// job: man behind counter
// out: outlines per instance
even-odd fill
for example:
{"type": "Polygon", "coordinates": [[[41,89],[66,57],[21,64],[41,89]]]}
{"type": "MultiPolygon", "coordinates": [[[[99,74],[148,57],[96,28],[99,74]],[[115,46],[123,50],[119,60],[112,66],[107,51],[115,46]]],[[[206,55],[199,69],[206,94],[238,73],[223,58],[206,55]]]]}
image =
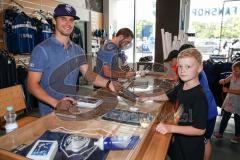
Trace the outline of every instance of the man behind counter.
{"type": "Polygon", "coordinates": [[[132,40],[134,37],[133,33],[130,29],[126,28],[122,28],[117,32],[115,37],[110,41],[104,44],[97,54],[97,58],[96,65],[94,71],[104,77],[112,80],[116,80],[119,78],[131,78],[135,76],[135,72],[134,71],[130,71],[129,67],[126,67],[126,56],[123,49],[131,45],[132,40]]]}
{"type": "Polygon", "coordinates": [[[76,11],[71,5],[65,4],[60,4],[55,8],[54,13],[53,23],[55,26],[55,32],[53,36],[39,44],[33,49],[29,65],[28,80],[28,88],[31,93],[39,99],[39,105],[40,113],[42,116],[47,114],[51,112],[57,105],[61,100],[69,100],[74,101],[73,99],[66,96],[76,95],[76,84],[78,76],[79,70],[83,74],[84,78],[93,83],[94,85],[102,87],[106,87],[113,91],[119,90],[121,87],[118,82],[109,81],[109,79],[104,78],[89,70],[86,60],[85,54],[82,48],[75,44],[70,40],[70,34],[72,33],[74,26],[74,20],[80,19],[76,15],[76,11]]]}

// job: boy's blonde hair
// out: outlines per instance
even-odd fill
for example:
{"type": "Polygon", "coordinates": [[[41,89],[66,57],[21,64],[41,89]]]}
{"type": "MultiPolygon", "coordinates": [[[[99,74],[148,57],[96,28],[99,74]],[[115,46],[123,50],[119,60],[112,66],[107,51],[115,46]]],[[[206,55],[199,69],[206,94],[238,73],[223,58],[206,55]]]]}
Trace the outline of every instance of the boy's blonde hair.
{"type": "Polygon", "coordinates": [[[184,49],[184,50],[180,52],[177,58],[178,61],[180,58],[192,57],[196,59],[199,64],[202,64],[202,56],[200,52],[195,48],[187,48],[189,49],[184,49]]]}
{"type": "Polygon", "coordinates": [[[240,61],[236,61],[232,66],[232,68],[239,68],[240,70],[240,61]]]}

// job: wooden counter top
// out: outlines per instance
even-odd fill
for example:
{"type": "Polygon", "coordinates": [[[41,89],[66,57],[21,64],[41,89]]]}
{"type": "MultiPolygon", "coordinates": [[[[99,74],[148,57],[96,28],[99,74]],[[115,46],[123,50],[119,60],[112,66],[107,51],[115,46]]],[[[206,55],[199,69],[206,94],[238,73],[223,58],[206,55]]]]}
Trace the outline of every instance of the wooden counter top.
{"type": "MultiPolygon", "coordinates": [[[[129,159],[133,160],[148,159],[154,160],[156,159],[160,160],[164,160],[166,156],[168,148],[171,138],[171,134],[163,135],[155,131],[156,126],[158,122],[157,116],[161,113],[165,114],[166,110],[163,110],[164,103],[158,103],[150,101],[148,102],[140,103],[138,102],[134,104],[134,107],[138,107],[139,111],[148,112],[155,116],[154,121],[150,124],[148,128],[142,128],[139,126],[130,125],[109,121],[104,120],[98,117],[98,118],[91,119],[84,121],[65,121],[60,119],[53,113],[49,114],[46,116],[42,117],[35,121],[4,136],[0,137],[0,154],[1,160],[21,159],[25,159],[27,158],[8,152],[12,149],[22,144],[31,144],[35,140],[41,136],[46,130],[50,130],[59,131],[64,128],[65,129],[74,131],[78,132],[78,134],[94,138],[99,138],[99,136],[116,135],[140,135],[140,140],[137,146],[132,150],[110,151],[107,158],[109,160],[122,160],[129,159]],[[84,128],[84,132],[82,132],[84,128]]],[[[123,101],[120,100],[118,104],[117,108],[125,109],[129,109],[129,105],[123,101]]]]}
{"type": "Polygon", "coordinates": [[[0,156],[3,160],[5,156],[7,160],[14,159],[25,159],[22,157],[14,154],[10,154],[10,152],[6,152],[6,150],[10,150],[21,144],[30,144],[39,137],[47,130],[52,130],[59,127],[63,127],[70,130],[74,130],[89,129],[88,132],[93,134],[104,135],[108,135],[105,131],[110,132],[114,135],[127,135],[131,134],[140,135],[141,140],[134,150],[116,151],[111,151],[108,155],[107,159],[112,160],[134,159],[139,160],[139,159],[164,160],[166,156],[171,137],[171,134],[163,135],[154,131],[157,124],[156,122],[152,124],[153,125],[146,129],[137,126],[127,125],[114,122],[106,121],[101,119],[97,119],[85,121],[63,121],[57,118],[54,113],[48,115],[39,119],[34,122],[16,130],[4,136],[0,137],[0,148],[5,149],[0,151],[0,156]]]}

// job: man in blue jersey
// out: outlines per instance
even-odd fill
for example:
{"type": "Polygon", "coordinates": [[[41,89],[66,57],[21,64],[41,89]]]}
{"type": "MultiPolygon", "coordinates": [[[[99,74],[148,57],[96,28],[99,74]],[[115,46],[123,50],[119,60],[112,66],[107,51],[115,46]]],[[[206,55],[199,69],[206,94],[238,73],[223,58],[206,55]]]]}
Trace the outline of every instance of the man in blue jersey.
{"type": "Polygon", "coordinates": [[[127,66],[126,61],[126,56],[123,49],[131,44],[132,40],[134,36],[131,30],[127,28],[122,28],[117,32],[115,37],[110,41],[109,41],[105,44],[103,46],[99,51],[97,54],[97,60],[95,70],[95,72],[99,74],[104,77],[111,79],[116,80],[119,78],[131,78],[135,76],[135,72],[130,70],[127,66]]]}
{"type": "Polygon", "coordinates": [[[53,35],[48,39],[44,41],[34,48],[32,52],[31,59],[29,64],[28,81],[28,89],[33,95],[39,99],[39,106],[41,115],[45,115],[51,112],[57,105],[61,100],[68,100],[73,101],[73,99],[67,96],[76,95],[76,84],[78,76],[79,70],[86,79],[94,84],[94,85],[102,87],[106,87],[113,91],[117,91],[121,88],[119,83],[114,82],[100,76],[90,71],[88,66],[86,60],[85,54],[82,48],[81,48],[70,40],[70,34],[72,33],[74,26],[74,20],[78,20],[80,18],[76,15],[76,11],[71,5],[65,4],[59,4],[54,11],[54,16],[53,23],[55,26],[55,31],[53,35]]]}

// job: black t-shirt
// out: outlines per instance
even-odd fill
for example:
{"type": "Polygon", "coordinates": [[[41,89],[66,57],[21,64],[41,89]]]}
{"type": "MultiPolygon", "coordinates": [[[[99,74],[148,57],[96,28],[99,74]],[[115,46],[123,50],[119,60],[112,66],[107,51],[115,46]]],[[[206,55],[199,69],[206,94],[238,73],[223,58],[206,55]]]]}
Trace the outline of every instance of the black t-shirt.
{"type": "MultiPolygon", "coordinates": [[[[184,107],[184,111],[180,118],[180,119],[178,123],[179,126],[191,126],[195,128],[201,129],[205,129],[206,127],[208,116],[208,109],[207,100],[203,91],[202,87],[199,85],[192,88],[188,90],[183,90],[183,85],[181,84],[177,87],[176,87],[174,91],[168,94],[169,99],[175,101],[175,97],[178,102],[180,106],[184,107]]],[[[172,160],[193,160],[191,159],[198,160],[202,160],[204,155],[204,135],[200,136],[188,136],[180,134],[174,134],[174,137],[172,145],[170,147],[169,154],[172,160]]]]}

